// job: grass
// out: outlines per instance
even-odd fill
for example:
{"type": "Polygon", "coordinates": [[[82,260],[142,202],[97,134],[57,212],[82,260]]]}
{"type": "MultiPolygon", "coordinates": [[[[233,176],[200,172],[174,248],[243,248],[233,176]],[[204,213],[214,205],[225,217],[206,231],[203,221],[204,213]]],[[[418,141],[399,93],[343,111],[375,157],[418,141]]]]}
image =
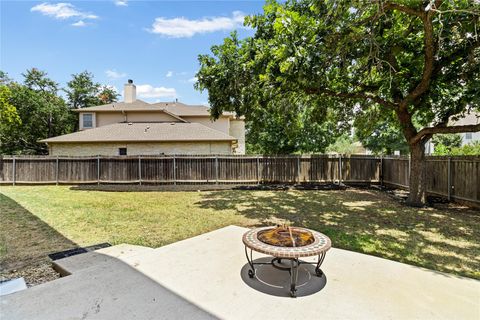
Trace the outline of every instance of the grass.
{"type": "Polygon", "coordinates": [[[229,190],[210,192],[111,192],[74,190],[70,187],[42,186],[5,186],[0,188],[0,262],[5,269],[17,267],[45,258],[46,254],[78,246],[84,246],[107,241],[113,244],[126,243],[157,247],[232,224],[250,227],[278,223],[287,223],[307,227],[321,231],[330,237],[335,247],[361,252],[431,269],[480,279],[480,212],[471,210],[457,209],[410,208],[398,203],[379,191],[348,189],[344,191],[251,191],[229,190]]]}

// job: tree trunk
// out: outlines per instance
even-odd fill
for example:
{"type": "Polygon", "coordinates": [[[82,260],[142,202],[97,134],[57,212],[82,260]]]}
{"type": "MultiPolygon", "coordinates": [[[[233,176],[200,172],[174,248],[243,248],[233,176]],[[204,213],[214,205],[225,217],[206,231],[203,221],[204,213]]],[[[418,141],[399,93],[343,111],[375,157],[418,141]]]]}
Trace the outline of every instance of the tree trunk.
{"type": "Polygon", "coordinates": [[[426,185],[425,176],[426,172],[425,153],[425,144],[422,142],[410,145],[410,155],[411,159],[410,163],[409,184],[409,196],[407,200],[407,204],[412,206],[419,207],[423,206],[425,204],[426,196],[426,185]]]}

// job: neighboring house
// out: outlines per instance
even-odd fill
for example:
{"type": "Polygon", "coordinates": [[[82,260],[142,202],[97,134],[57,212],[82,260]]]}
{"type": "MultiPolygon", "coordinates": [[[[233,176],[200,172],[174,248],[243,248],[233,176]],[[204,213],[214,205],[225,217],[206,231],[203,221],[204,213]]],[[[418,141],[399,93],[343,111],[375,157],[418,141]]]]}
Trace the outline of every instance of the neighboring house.
{"type": "MultiPolygon", "coordinates": [[[[455,125],[474,125],[480,123],[480,113],[472,112],[467,114],[464,117],[453,123],[455,125]]],[[[480,141],[480,132],[476,131],[478,132],[462,133],[458,134],[462,137],[462,146],[467,144],[472,143],[475,141],[480,141]]]]}
{"type": "MultiPolygon", "coordinates": [[[[474,125],[480,123],[480,113],[476,112],[467,113],[463,118],[456,121],[453,121],[448,124],[457,126],[464,125],[474,125]]],[[[462,137],[462,146],[468,144],[472,143],[476,141],[480,141],[480,132],[476,132],[462,133],[457,134],[462,137]]],[[[435,145],[430,139],[425,146],[425,154],[433,154],[435,150],[435,145]]]]}
{"type": "Polygon", "coordinates": [[[225,113],[215,121],[211,120],[208,107],[186,105],[177,101],[171,102],[149,103],[136,99],[136,88],[131,79],[125,86],[125,101],[121,102],[75,110],[79,113],[79,127],[80,131],[73,133],[41,140],[48,145],[50,155],[86,156],[97,155],[150,155],[173,154],[245,154],[245,126],[243,118],[238,118],[232,113],[225,113]]]}

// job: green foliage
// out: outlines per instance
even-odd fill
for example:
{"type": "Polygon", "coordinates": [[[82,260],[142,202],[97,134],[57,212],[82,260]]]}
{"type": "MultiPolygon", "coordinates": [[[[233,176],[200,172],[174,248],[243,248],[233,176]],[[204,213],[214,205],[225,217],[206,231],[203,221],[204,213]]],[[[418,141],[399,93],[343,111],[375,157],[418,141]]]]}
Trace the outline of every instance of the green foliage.
{"type": "Polygon", "coordinates": [[[347,135],[342,135],[344,136],[339,137],[335,142],[327,147],[326,150],[328,153],[332,153],[343,154],[348,155],[355,154],[359,147],[359,145],[356,145],[354,139],[353,139],[347,135]]]}
{"type": "Polygon", "coordinates": [[[18,115],[16,107],[11,104],[10,102],[12,95],[12,93],[9,87],[1,84],[0,89],[0,135],[9,127],[15,125],[20,125],[21,121],[18,115]]]}
{"type": "Polygon", "coordinates": [[[333,120],[319,123],[311,119],[318,116],[315,109],[308,100],[292,99],[273,100],[266,104],[264,108],[256,109],[253,114],[250,114],[251,121],[247,121],[246,126],[247,153],[254,154],[279,154],[302,153],[323,153],[328,145],[333,142],[340,132],[333,134],[330,133],[336,130],[333,120]]]}
{"type": "Polygon", "coordinates": [[[445,145],[441,144],[435,145],[434,150],[434,155],[449,156],[475,155],[480,155],[480,141],[476,141],[462,146],[458,146],[448,147],[445,145]]]}
{"type": "Polygon", "coordinates": [[[63,90],[66,92],[68,103],[71,108],[76,109],[84,108],[92,106],[100,105],[101,101],[99,97],[100,89],[100,84],[93,81],[93,77],[94,78],[93,74],[87,71],[82,72],[77,74],[72,74],[72,79],[67,84],[67,88],[63,90]]]}
{"type": "Polygon", "coordinates": [[[46,153],[46,145],[37,141],[42,139],[71,132],[73,128],[72,123],[72,116],[68,107],[63,99],[58,96],[58,84],[48,78],[45,72],[34,69],[30,69],[23,75],[24,79],[23,85],[12,81],[5,81],[1,87],[3,92],[9,92],[6,98],[7,104],[12,106],[15,110],[17,120],[9,122],[2,122],[0,129],[0,154],[39,154],[46,153]]]}
{"type": "Polygon", "coordinates": [[[373,105],[365,110],[360,110],[354,121],[355,133],[356,138],[361,142],[364,147],[370,150],[375,154],[388,155],[392,154],[397,150],[404,154],[408,153],[408,145],[402,133],[401,129],[395,120],[395,116],[393,112],[382,112],[378,106],[373,105]]]}
{"type": "MultiPolygon", "coordinates": [[[[263,13],[246,18],[245,24],[255,29],[255,36],[239,40],[235,32],[220,45],[212,46],[212,55],[200,55],[197,89],[208,91],[213,117],[218,117],[222,111],[234,111],[256,125],[258,110],[276,105],[280,116],[283,107],[279,102],[287,97],[308,98],[315,114],[332,114],[340,126],[355,118],[358,136],[367,146],[379,153],[389,153],[393,150],[402,150],[427,140],[413,140],[418,131],[425,126],[444,126],[446,120],[460,117],[468,110],[480,106],[480,61],[479,39],[477,33],[480,4],[470,1],[444,1],[439,8],[427,13],[426,4],[415,1],[392,2],[362,1],[322,1],[292,0],[284,2],[267,1],[263,13]],[[427,81],[423,79],[426,67],[425,22],[432,22],[432,35],[435,45],[432,66],[427,81]],[[395,4],[401,6],[402,10],[392,9],[395,4]]],[[[332,119],[324,116],[310,119],[317,123],[324,123],[332,119]]],[[[288,140],[286,133],[280,133],[278,129],[274,134],[288,140]]],[[[265,127],[265,134],[271,134],[270,127],[265,127]]]]}
{"type": "Polygon", "coordinates": [[[23,74],[23,83],[18,83],[11,80],[5,72],[0,71],[0,154],[45,154],[47,150],[46,145],[37,141],[47,138],[73,132],[78,123],[77,115],[72,112],[70,108],[76,108],[115,102],[119,95],[114,89],[93,82],[93,75],[87,72],[74,75],[72,80],[68,84],[67,95],[70,99],[68,105],[58,93],[60,89],[58,84],[47,76],[46,72],[33,68],[23,74]]]}
{"type": "Polygon", "coordinates": [[[458,134],[439,134],[433,136],[432,141],[435,147],[435,149],[439,148],[440,149],[444,149],[448,152],[453,148],[457,147],[461,147],[462,143],[462,137],[458,134]]]}
{"type": "Polygon", "coordinates": [[[120,95],[118,93],[114,88],[107,86],[103,85],[105,86],[101,86],[99,91],[98,98],[99,99],[101,104],[108,104],[117,101],[120,95]]]}

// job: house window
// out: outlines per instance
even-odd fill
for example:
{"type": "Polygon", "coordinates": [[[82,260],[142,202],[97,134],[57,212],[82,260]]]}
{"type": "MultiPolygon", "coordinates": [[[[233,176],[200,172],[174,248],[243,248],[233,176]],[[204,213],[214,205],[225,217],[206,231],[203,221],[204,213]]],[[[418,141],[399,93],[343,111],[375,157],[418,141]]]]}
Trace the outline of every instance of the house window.
{"type": "Polygon", "coordinates": [[[466,133],[465,136],[466,141],[467,140],[471,140],[472,138],[472,133],[466,133]]]}
{"type": "Polygon", "coordinates": [[[119,155],[127,155],[127,148],[119,148],[119,155]]]}
{"type": "Polygon", "coordinates": [[[84,114],[82,115],[83,119],[83,128],[92,128],[93,126],[93,118],[92,114],[84,114]]]}

